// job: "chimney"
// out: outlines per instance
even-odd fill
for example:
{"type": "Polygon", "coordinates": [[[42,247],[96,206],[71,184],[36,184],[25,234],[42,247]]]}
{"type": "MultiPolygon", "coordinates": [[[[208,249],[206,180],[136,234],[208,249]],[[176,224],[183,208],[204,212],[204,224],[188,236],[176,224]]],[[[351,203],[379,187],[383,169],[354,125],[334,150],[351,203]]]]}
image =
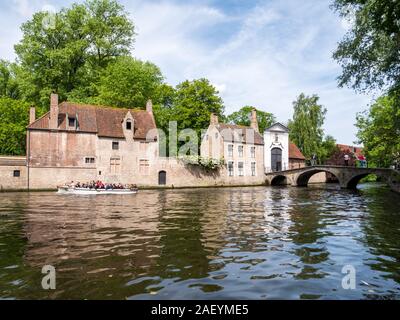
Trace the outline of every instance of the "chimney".
{"type": "Polygon", "coordinates": [[[212,113],[211,112],[210,121],[210,125],[218,125],[219,122],[218,117],[216,114],[212,113]]]}
{"type": "Polygon", "coordinates": [[[256,109],[253,109],[251,113],[251,125],[250,125],[255,131],[259,133],[259,128],[258,124],[257,115],[256,109]]]}
{"type": "Polygon", "coordinates": [[[59,113],[58,98],[58,94],[53,94],[55,93],[51,94],[50,109],[50,115],[49,128],[52,129],[57,129],[58,127],[58,117],[59,113]]]}
{"type": "Polygon", "coordinates": [[[153,107],[152,100],[148,100],[146,106],[146,110],[147,112],[152,114],[153,112],[153,107]]]}
{"type": "Polygon", "coordinates": [[[33,124],[31,123],[35,122],[36,118],[36,110],[34,106],[31,106],[30,109],[29,124],[33,124]]]}

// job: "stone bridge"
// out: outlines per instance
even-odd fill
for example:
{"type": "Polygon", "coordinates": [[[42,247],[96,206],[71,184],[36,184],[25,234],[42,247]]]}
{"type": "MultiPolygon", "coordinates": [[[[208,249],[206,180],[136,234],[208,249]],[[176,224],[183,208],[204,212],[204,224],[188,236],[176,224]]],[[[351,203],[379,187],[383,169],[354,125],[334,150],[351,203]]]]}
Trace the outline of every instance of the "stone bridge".
{"type": "Polygon", "coordinates": [[[395,191],[400,192],[400,172],[392,169],[374,168],[360,168],[344,166],[334,166],[316,165],[318,166],[303,167],[303,168],[274,172],[266,173],[266,185],[282,185],[303,186],[307,186],[309,179],[315,174],[321,172],[327,172],[335,176],[338,180],[341,188],[351,189],[356,187],[359,181],[363,178],[371,174],[374,174],[380,177],[395,191]]]}

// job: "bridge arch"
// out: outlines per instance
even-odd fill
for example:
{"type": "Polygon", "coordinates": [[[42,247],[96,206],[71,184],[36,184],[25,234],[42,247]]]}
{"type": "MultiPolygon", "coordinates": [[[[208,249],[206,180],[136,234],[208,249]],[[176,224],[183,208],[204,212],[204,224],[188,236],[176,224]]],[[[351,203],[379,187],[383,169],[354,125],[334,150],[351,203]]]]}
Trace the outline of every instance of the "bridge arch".
{"type": "Polygon", "coordinates": [[[273,186],[277,186],[288,185],[288,178],[286,176],[282,175],[277,175],[271,180],[270,185],[273,186]]]}
{"type": "Polygon", "coordinates": [[[388,182],[388,178],[385,174],[378,172],[368,172],[364,173],[358,174],[352,176],[351,178],[346,181],[344,187],[348,189],[356,189],[358,184],[360,181],[361,180],[369,175],[373,174],[377,176],[383,180],[381,181],[383,181],[389,184],[388,182]]]}
{"type": "Polygon", "coordinates": [[[295,185],[298,186],[307,186],[309,181],[311,177],[318,173],[325,172],[325,173],[329,173],[336,177],[336,178],[339,182],[341,185],[341,177],[339,177],[338,173],[328,169],[313,168],[313,169],[308,170],[299,174],[296,179],[295,181],[295,185]]]}
{"type": "Polygon", "coordinates": [[[336,177],[341,188],[349,188],[347,189],[355,188],[361,179],[371,174],[375,174],[388,184],[393,191],[400,192],[400,171],[386,168],[360,168],[345,166],[325,166],[321,165],[319,166],[298,168],[277,172],[266,172],[266,179],[265,181],[266,185],[282,185],[303,186],[307,186],[309,181],[312,176],[318,173],[323,172],[329,173],[336,177]]]}

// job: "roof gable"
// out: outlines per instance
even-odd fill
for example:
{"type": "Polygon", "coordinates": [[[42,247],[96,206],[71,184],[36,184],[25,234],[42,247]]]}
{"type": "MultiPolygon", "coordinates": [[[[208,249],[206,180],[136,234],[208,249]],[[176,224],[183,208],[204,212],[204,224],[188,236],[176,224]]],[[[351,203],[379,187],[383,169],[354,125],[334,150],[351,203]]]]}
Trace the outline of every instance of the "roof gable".
{"type": "Polygon", "coordinates": [[[264,140],[262,136],[256,131],[250,127],[238,125],[219,123],[216,127],[220,133],[224,141],[231,142],[238,142],[250,144],[264,145],[264,140]]]}
{"type": "Polygon", "coordinates": [[[285,132],[289,132],[289,129],[285,126],[282,124],[278,122],[274,124],[273,125],[266,129],[264,130],[267,131],[272,131],[285,132]]]}
{"type": "Polygon", "coordinates": [[[304,160],[306,159],[300,150],[297,146],[297,145],[290,141],[289,142],[289,159],[293,159],[304,160]]]}

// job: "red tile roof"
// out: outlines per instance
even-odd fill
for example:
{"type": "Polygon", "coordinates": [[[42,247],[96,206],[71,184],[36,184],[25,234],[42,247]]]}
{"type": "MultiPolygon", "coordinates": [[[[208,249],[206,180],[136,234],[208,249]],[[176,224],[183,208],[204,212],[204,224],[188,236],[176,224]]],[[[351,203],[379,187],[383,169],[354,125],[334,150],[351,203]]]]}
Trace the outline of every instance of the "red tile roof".
{"type": "Polygon", "coordinates": [[[364,157],[363,152],[363,148],[359,147],[356,147],[348,145],[341,144],[337,144],[337,146],[341,152],[346,153],[353,154],[359,158],[362,157],[360,158],[364,157]]]}
{"type": "MultiPolygon", "coordinates": [[[[149,131],[156,128],[154,117],[146,111],[141,110],[117,108],[63,102],[63,103],[59,105],[59,119],[60,123],[58,130],[67,130],[67,115],[77,118],[79,126],[78,132],[97,133],[99,137],[121,138],[125,137],[123,132],[122,123],[129,111],[134,119],[134,139],[146,139],[146,136],[149,131]]],[[[29,126],[28,129],[49,130],[49,123],[50,111],[29,126]]]]}
{"type": "Polygon", "coordinates": [[[297,145],[290,141],[289,142],[289,159],[292,159],[305,160],[305,158],[304,156],[297,146],[297,145]]]}
{"type": "Polygon", "coordinates": [[[264,145],[264,140],[261,134],[257,132],[252,128],[247,126],[229,124],[220,123],[215,126],[219,130],[223,137],[224,141],[231,141],[248,143],[249,144],[264,145]],[[236,134],[233,133],[240,133],[236,134]]]}

